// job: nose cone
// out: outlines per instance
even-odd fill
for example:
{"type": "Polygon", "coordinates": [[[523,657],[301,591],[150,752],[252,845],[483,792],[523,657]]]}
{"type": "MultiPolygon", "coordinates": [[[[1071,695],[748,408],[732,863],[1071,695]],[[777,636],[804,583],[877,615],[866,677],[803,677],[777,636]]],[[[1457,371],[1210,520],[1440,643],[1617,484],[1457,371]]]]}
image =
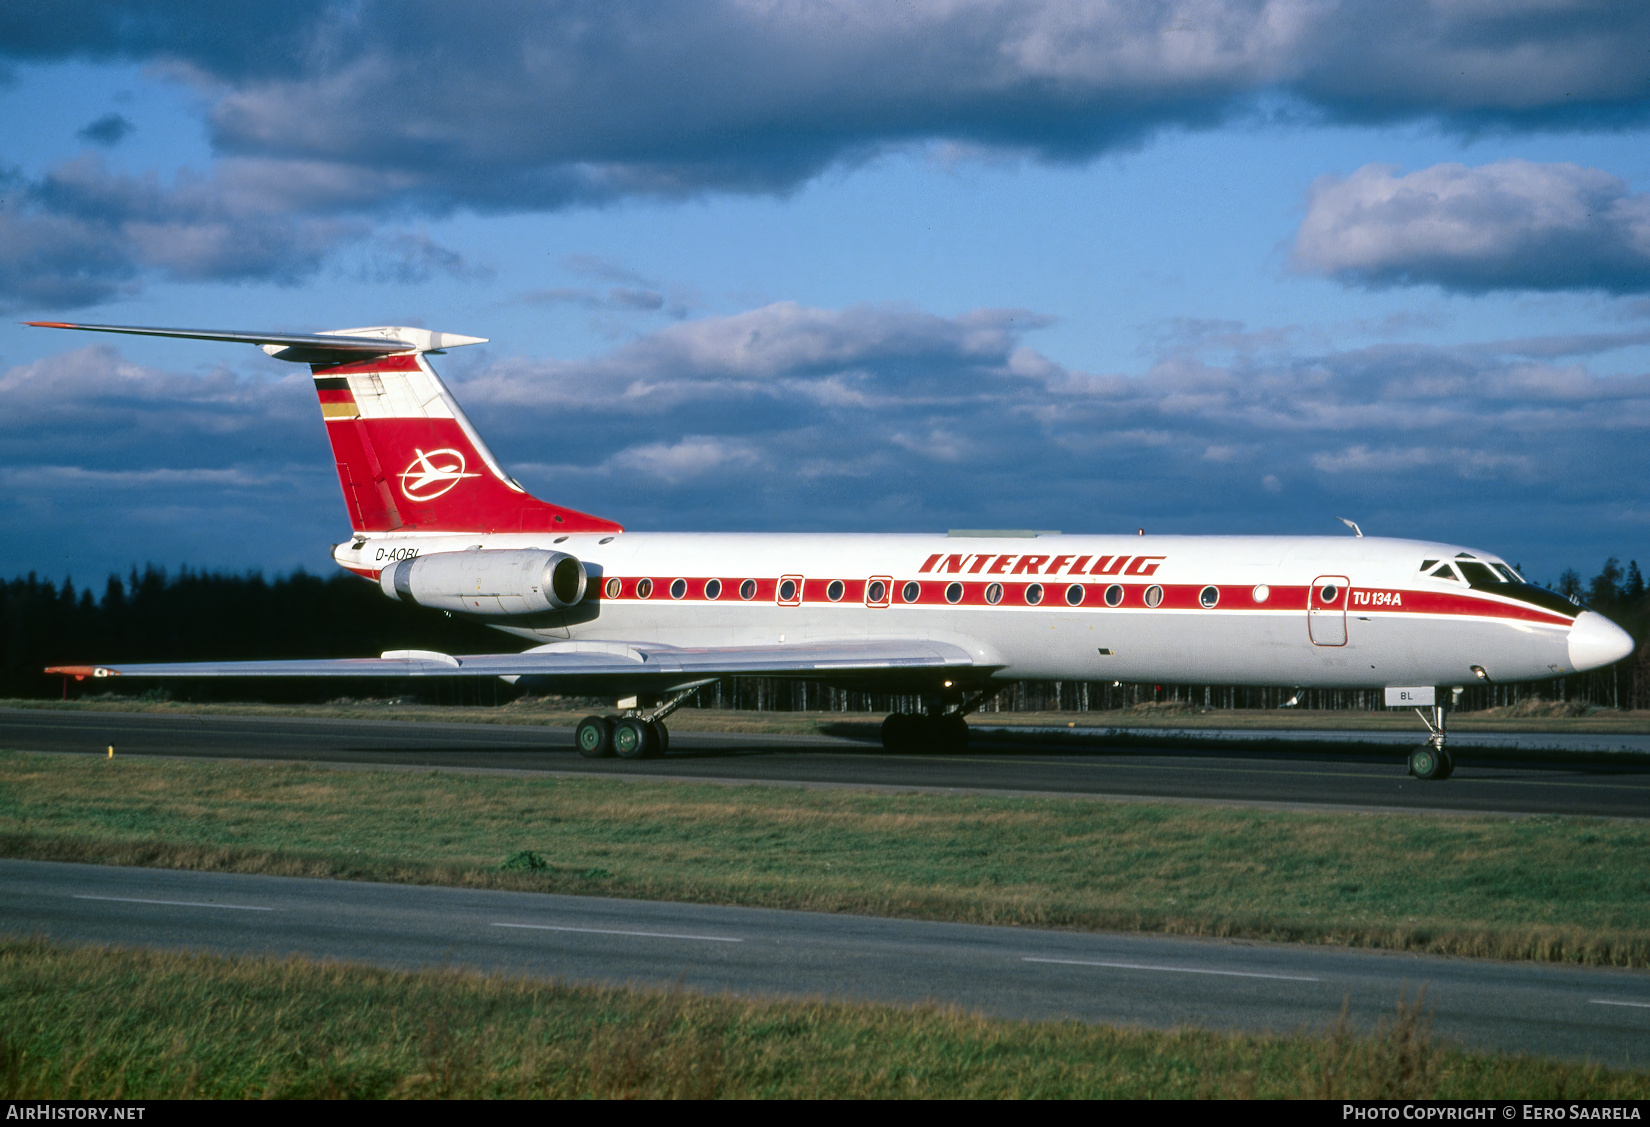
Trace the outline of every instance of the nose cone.
{"type": "Polygon", "coordinates": [[[1584,610],[1575,620],[1568,637],[1568,652],[1572,669],[1579,672],[1611,664],[1629,655],[1634,649],[1633,639],[1628,633],[1600,614],[1584,610]]]}

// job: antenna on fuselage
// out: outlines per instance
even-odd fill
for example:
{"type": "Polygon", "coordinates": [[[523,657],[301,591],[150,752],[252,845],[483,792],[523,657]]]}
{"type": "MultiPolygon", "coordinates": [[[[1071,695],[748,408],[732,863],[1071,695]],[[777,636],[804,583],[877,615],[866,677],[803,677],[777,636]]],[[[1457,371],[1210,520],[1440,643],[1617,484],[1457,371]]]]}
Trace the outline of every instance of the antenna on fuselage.
{"type": "Polygon", "coordinates": [[[1363,534],[1357,523],[1346,518],[1336,518],[1339,520],[1353,531],[1356,537],[1363,538],[1363,534]]]}

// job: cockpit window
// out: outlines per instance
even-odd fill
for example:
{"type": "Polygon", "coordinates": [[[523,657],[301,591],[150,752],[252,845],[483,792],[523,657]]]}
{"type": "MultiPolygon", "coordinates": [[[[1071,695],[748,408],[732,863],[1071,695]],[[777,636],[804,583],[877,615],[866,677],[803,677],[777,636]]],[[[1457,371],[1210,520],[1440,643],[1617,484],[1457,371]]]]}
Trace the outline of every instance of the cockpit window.
{"type": "Polygon", "coordinates": [[[1474,589],[1483,590],[1573,619],[1579,608],[1570,599],[1547,589],[1530,584],[1509,565],[1496,561],[1484,561],[1463,553],[1451,561],[1443,562],[1433,574],[1440,578],[1457,578],[1451,571],[1457,571],[1474,589]]]}
{"type": "Polygon", "coordinates": [[[1461,552],[1449,559],[1422,559],[1419,571],[1430,578],[1468,584],[1474,589],[1533,606],[1572,619],[1578,612],[1579,604],[1548,589],[1531,584],[1511,565],[1497,559],[1478,556],[1468,552],[1461,552]]]}
{"type": "Polygon", "coordinates": [[[1506,584],[1506,579],[1488,565],[1481,562],[1458,559],[1456,565],[1464,576],[1469,585],[1475,588],[1496,585],[1506,584]]]}

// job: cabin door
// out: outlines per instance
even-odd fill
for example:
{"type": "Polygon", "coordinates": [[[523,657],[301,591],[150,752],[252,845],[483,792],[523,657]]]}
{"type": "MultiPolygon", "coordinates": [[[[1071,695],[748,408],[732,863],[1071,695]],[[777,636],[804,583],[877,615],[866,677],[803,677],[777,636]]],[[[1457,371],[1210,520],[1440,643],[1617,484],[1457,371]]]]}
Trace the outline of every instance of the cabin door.
{"type": "Polygon", "coordinates": [[[1307,611],[1309,636],[1314,644],[1320,646],[1344,646],[1347,642],[1346,610],[1349,602],[1349,582],[1345,576],[1320,576],[1314,580],[1308,595],[1307,611]]]}

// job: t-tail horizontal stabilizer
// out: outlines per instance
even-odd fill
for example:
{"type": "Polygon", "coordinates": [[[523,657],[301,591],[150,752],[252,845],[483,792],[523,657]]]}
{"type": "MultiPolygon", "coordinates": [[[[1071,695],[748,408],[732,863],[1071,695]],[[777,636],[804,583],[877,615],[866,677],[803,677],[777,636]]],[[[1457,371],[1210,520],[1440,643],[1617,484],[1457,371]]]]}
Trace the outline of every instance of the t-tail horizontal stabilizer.
{"type": "Polygon", "coordinates": [[[438,352],[448,348],[487,342],[485,338],[478,338],[409,327],[385,326],[324,331],[316,334],[298,334],[101,325],[42,321],[24,323],[29,326],[175,338],[209,340],[254,344],[274,358],[294,362],[329,365],[398,353],[438,352]]]}

